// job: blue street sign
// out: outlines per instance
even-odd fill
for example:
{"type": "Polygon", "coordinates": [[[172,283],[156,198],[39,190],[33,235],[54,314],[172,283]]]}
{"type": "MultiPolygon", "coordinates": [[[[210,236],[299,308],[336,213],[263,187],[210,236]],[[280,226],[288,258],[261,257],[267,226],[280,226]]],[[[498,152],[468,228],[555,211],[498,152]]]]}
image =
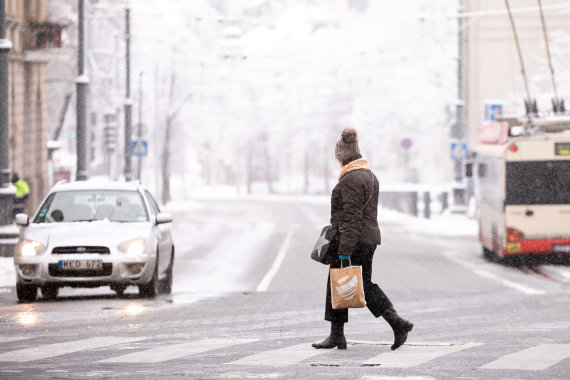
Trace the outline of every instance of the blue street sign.
{"type": "Polygon", "coordinates": [[[503,108],[502,104],[485,104],[485,120],[496,120],[503,115],[503,108]]]}
{"type": "Polygon", "coordinates": [[[132,154],[133,156],[142,157],[146,156],[148,152],[148,144],[147,140],[133,140],[132,143],[132,154]]]}
{"type": "Polygon", "coordinates": [[[451,145],[450,149],[451,157],[453,160],[465,160],[467,157],[467,144],[464,142],[452,142],[451,145]]]}

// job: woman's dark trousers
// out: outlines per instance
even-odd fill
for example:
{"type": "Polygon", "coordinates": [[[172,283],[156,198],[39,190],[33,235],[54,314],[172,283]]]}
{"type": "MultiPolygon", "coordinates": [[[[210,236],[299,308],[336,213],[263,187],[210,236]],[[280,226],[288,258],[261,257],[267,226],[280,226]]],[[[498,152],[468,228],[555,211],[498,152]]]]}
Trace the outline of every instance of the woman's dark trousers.
{"type": "MultiPolygon", "coordinates": [[[[372,263],[374,250],[362,251],[358,250],[351,255],[351,265],[355,266],[362,265],[362,271],[364,290],[366,302],[368,308],[376,318],[380,317],[388,308],[392,307],[392,303],[386,295],[377,284],[373,283],[371,279],[372,275],[372,263]]],[[[348,322],[348,309],[332,309],[330,281],[330,273],[327,282],[326,304],[325,313],[325,320],[332,322],[348,322]]],[[[340,268],[340,261],[337,260],[331,264],[330,268],[340,268]]],[[[349,261],[344,261],[343,265],[347,266],[349,261]]]]}

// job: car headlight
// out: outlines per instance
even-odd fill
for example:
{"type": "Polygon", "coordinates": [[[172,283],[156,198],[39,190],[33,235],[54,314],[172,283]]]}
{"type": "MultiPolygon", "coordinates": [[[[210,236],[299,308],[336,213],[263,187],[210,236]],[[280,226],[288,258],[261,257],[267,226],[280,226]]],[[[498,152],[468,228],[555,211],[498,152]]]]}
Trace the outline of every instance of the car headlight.
{"type": "Polygon", "coordinates": [[[46,250],[46,246],[40,242],[39,241],[31,240],[28,240],[24,241],[21,247],[20,252],[21,256],[33,256],[42,255],[46,250]]]}
{"type": "Polygon", "coordinates": [[[146,253],[146,244],[145,240],[141,238],[135,239],[123,242],[118,246],[119,251],[131,255],[138,255],[146,253]]]}

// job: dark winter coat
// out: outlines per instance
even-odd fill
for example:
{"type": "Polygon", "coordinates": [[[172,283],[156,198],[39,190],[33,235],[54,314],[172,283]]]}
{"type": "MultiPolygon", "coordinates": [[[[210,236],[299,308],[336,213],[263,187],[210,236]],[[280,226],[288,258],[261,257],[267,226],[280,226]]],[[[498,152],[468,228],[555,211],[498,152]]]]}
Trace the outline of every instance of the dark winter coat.
{"type": "Polygon", "coordinates": [[[356,251],[374,251],[375,247],[381,243],[381,236],[377,218],[377,213],[379,190],[379,181],[369,168],[366,160],[357,155],[347,162],[343,169],[338,183],[332,191],[331,204],[331,225],[340,232],[340,241],[338,251],[338,255],[350,255],[356,251]]]}

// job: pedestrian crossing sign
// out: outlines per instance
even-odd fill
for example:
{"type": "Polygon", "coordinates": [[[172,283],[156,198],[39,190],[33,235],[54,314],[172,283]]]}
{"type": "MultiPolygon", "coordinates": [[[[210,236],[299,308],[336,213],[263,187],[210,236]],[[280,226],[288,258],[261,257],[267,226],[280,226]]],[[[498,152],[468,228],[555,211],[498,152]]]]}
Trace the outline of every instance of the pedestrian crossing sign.
{"type": "Polygon", "coordinates": [[[467,157],[467,144],[464,142],[452,142],[450,148],[451,152],[451,158],[454,160],[465,160],[467,157]]]}
{"type": "Polygon", "coordinates": [[[132,154],[133,156],[142,157],[146,156],[148,152],[148,144],[147,140],[133,140],[132,143],[132,154]]]}

